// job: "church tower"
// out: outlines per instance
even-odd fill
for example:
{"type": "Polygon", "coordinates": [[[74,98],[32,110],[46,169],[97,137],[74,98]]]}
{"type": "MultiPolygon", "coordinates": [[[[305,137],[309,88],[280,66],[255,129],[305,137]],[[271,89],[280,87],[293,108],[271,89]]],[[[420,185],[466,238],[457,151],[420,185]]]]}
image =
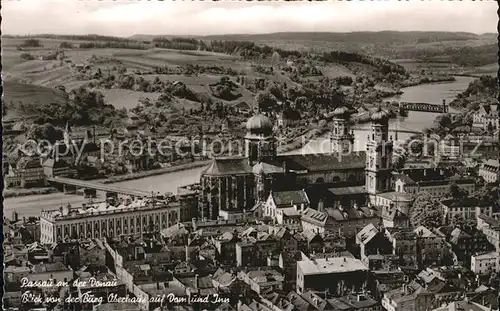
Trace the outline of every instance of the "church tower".
{"type": "Polygon", "coordinates": [[[246,125],[247,133],[245,137],[245,156],[249,162],[250,166],[267,159],[274,159],[276,155],[276,142],[273,133],[273,123],[268,117],[259,113],[249,119],[246,125]]]}
{"type": "Polygon", "coordinates": [[[348,108],[344,106],[340,106],[333,111],[333,126],[331,134],[331,138],[332,152],[335,153],[337,152],[345,154],[353,151],[354,136],[350,129],[350,112],[348,108]]]}
{"type": "Polygon", "coordinates": [[[365,170],[366,180],[366,189],[372,201],[373,201],[375,195],[382,192],[389,191],[391,187],[392,165],[393,147],[392,137],[389,138],[389,115],[379,107],[377,111],[371,116],[371,132],[369,135],[366,146],[366,166],[365,170]]]}

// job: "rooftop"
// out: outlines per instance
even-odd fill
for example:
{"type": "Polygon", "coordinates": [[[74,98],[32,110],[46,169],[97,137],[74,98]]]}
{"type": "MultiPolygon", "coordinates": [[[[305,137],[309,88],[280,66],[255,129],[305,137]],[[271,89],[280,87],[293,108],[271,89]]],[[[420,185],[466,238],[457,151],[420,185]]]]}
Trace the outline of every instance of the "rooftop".
{"type": "Polygon", "coordinates": [[[152,209],[169,207],[173,207],[176,205],[167,203],[167,201],[153,201],[149,199],[138,199],[133,201],[131,200],[122,202],[116,206],[111,205],[106,202],[100,202],[92,204],[82,204],[82,206],[74,209],[69,203],[66,207],[61,206],[58,210],[42,210],[41,217],[51,220],[55,220],[61,218],[98,216],[107,213],[125,212],[140,209],[152,209]]]}
{"type": "Polygon", "coordinates": [[[286,205],[291,206],[295,204],[309,204],[309,200],[305,191],[303,190],[296,190],[294,191],[286,191],[272,192],[272,194],[271,195],[274,201],[277,206],[281,206],[286,205]]]}
{"type": "Polygon", "coordinates": [[[498,253],[494,252],[487,252],[489,253],[485,253],[476,255],[471,255],[477,260],[483,260],[487,259],[498,258],[500,255],[498,253]]]}
{"type": "Polygon", "coordinates": [[[48,263],[35,265],[33,271],[35,273],[58,272],[65,271],[71,271],[71,269],[67,267],[61,262],[56,262],[54,263],[48,263]]]}
{"type": "Polygon", "coordinates": [[[368,271],[368,269],[360,260],[348,257],[337,257],[333,258],[329,258],[311,260],[305,261],[298,261],[297,266],[303,273],[305,275],[328,274],[335,273],[340,273],[358,271],[368,271]]]}

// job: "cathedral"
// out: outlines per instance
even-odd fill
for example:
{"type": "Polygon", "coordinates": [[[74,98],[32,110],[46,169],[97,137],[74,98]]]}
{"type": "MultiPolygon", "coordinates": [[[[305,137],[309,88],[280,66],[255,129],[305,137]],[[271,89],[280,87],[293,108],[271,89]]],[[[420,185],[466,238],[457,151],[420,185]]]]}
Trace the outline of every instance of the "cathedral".
{"type": "MultiPolygon", "coordinates": [[[[340,194],[357,195],[374,201],[378,193],[390,191],[391,187],[393,142],[389,135],[388,114],[380,108],[371,115],[371,131],[365,151],[346,152],[352,149],[355,137],[350,128],[350,119],[351,111],[346,107],[342,106],[335,109],[333,113],[333,126],[330,137],[333,149],[331,153],[285,155],[277,155],[277,143],[273,133],[273,123],[267,116],[258,113],[250,118],[246,123],[245,156],[216,158],[201,172],[200,183],[201,189],[199,203],[199,214],[202,219],[218,219],[221,214],[251,212],[255,210],[268,198],[271,191],[285,191],[307,189],[312,193],[320,193],[325,189],[337,189],[340,194]]],[[[318,200],[311,199],[312,207],[318,200]]],[[[359,204],[364,204],[364,202],[353,202],[359,204]]]]}

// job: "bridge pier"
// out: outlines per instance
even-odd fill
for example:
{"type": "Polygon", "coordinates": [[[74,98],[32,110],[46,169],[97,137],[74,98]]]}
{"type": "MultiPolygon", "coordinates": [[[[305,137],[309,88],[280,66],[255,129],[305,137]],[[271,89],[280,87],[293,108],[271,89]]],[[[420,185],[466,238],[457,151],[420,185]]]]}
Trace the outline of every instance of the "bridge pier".
{"type": "Polygon", "coordinates": [[[63,184],[63,190],[65,194],[76,194],[77,187],[76,186],[70,185],[65,184],[64,186],[63,184]]]}

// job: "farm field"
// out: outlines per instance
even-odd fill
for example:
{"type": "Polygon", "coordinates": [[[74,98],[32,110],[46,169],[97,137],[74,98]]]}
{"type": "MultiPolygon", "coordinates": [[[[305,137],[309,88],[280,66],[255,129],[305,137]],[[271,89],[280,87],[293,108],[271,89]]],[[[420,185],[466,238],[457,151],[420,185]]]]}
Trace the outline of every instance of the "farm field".
{"type": "Polygon", "coordinates": [[[106,103],[110,104],[119,109],[121,108],[125,108],[128,110],[134,108],[138,103],[141,98],[148,98],[152,101],[154,101],[162,94],[158,93],[147,93],[136,91],[120,89],[98,89],[105,97],[106,103]]]}

